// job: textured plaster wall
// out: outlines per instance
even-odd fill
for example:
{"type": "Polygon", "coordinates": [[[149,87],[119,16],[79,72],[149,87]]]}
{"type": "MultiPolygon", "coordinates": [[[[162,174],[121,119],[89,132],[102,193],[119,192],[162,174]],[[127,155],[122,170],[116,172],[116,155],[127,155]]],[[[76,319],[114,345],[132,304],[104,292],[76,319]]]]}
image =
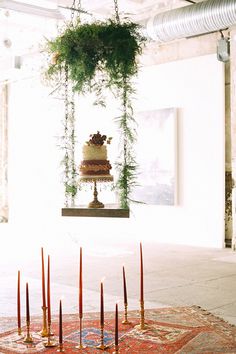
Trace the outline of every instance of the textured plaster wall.
{"type": "Polygon", "coordinates": [[[233,187],[232,192],[232,215],[233,221],[232,244],[232,249],[236,249],[236,215],[235,211],[236,201],[236,190],[235,186],[236,178],[236,144],[235,140],[236,132],[236,109],[235,105],[236,95],[236,26],[232,27],[230,32],[231,36],[231,68],[230,72],[231,88],[231,153],[232,183],[233,187]]]}
{"type": "Polygon", "coordinates": [[[231,86],[230,77],[231,61],[228,61],[225,65],[225,241],[227,246],[230,247],[231,245],[233,228],[232,230],[232,176],[231,149],[232,145],[231,136],[231,86]]]}

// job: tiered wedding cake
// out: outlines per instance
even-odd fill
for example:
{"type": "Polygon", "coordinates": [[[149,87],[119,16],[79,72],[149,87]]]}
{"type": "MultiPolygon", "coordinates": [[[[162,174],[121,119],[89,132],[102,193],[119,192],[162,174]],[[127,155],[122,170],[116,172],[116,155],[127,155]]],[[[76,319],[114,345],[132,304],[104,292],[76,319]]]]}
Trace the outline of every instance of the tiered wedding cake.
{"type": "Polygon", "coordinates": [[[109,138],[105,135],[101,135],[99,131],[95,134],[90,134],[90,140],[84,144],[82,152],[83,160],[82,160],[79,168],[81,177],[95,178],[104,177],[113,177],[109,174],[112,167],[110,163],[107,159],[107,145],[104,143],[110,144],[112,138],[109,138]]]}

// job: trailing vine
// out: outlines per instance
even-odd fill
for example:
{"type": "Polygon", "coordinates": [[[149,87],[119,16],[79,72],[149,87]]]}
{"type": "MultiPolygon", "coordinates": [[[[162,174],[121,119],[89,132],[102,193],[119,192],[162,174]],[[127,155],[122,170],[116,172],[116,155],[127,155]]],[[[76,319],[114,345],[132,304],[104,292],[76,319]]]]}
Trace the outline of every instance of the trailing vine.
{"type": "Polygon", "coordinates": [[[68,133],[69,125],[69,113],[68,92],[68,70],[69,69],[65,68],[65,110],[64,131],[64,136],[63,134],[62,138],[64,141],[63,148],[65,149],[64,158],[62,162],[64,166],[64,176],[65,196],[65,205],[68,206],[69,202],[69,192],[70,170],[69,165],[70,167],[69,160],[70,162],[69,154],[69,150],[70,152],[68,137],[69,139],[69,131],[68,133]]]}
{"type": "Polygon", "coordinates": [[[136,183],[136,176],[137,164],[135,160],[134,148],[134,144],[136,140],[136,131],[135,126],[136,122],[133,116],[133,111],[131,99],[132,95],[134,92],[132,85],[129,79],[128,80],[124,75],[123,80],[123,84],[120,93],[123,109],[122,115],[116,119],[117,121],[120,133],[121,149],[118,161],[116,165],[119,175],[116,185],[120,193],[120,202],[121,208],[127,209],[129,206],[129,198],[132,188],[136,183]]]}
{"type": "Polygon", "coordinates": [[[69,68],[65,67],[65,82],[64,86],[65,92],[64,91],[65,103],[65,115],[63,124],[64,128],[64,132],[62,138],[63,142],[62,146],[65,151],[64,156],[62,162],[64,169],[64,176],[63,181],[65,189],[65,206],[74,205],[75,201],[75,197],[77,193],[76,171],[75,160],[75,111],[74,94],[70,87],[70,84],[68,78],[68,69],[69,68]]]}
{"type": "MultiPolygon", "coordinates": [[[[132,84],[132,78],[138,71],[137,56],[141,54],[143,44],[146,40],[140,33],[140,26],[134,23],[126,21],[121,23],[118,12],[117,0],[114,0],[115,6],[115,20],[110,19],[104,22],[82,23],[79,20],[71,22],[60,35],[53,40],[47,42],[47,51],[53,58],[47,70],[47,75],[50,80],[60,83],[61,73],[66,67],[67,80],[71,82],[73,92],[77,92],[80,94],[85,94],[89,92],[95,92],[97,97],[95,104],[105,104],[103,94],[103,89],[109,89],[115,92],[116,97],[119,97],[122,107],[122,115],[117,120],[120,133],[120,153],[116,166],[119,174],[116,186],[119,190],[120,196],[120,204],[122,208],[128,208],[129,204],[129,197],[132,187],[135,183],[136,171],[136,165],[133,148],[136,136],[135,121],[133,116],[132,99],[134,92],[132,84]]],[[[69,106],[72,114],[74,110],[74,106],[67,102],[67,111],[65,119],[66,124],[65,135],[67,141],[67,145],[65,157],[65,181],[67,200],[69,194],[74,197],[77,191],[75,177],[74,151],[75,141],[75,133],[73,127],[74,121],[73,114],[69,115],[69,106]],[[67,124],[71,120],[71,127],[67,124]]]]}
{"type": "MultiPolygon", "coordinates": [[[[69,76],[68,65],[64,65],[62,72],[64,72],[65,77],[64,80],[64,91],[65,113],[64,124],[64,134],[62,138],[64,142],[63,147],[65,151],[63,161],[62,159],[62,164],[64,168],[64,174],[63,179],[65,194],[65,205],[66,207],[75,205],[75,198],[77,194],[78,184],[76,178],[75,150],[75,107],[74,94],[69,76]]],[[[81,4],[80,0],[78,1],[78,5],[76,8],[76,2],[77,1],[73,0],[72,8],[74,9],[71,14],[71,26],[74,26],[75,19],[78,23],[80,20],[80,12],[81,4]],[[78,11],[75,17],[75,10],[79,10],[78,11]]],[[[60,89],[60,83],[59,86],[60,89]]]]}

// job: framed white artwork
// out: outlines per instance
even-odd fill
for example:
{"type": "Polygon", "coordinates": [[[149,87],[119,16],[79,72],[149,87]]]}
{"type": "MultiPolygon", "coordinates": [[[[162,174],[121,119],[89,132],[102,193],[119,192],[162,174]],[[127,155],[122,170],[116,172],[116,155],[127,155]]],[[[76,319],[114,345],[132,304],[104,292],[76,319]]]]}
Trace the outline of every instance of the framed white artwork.
{"type": "Polygon", "coordinates": [[[137,128],[137,141],[135,145],[136,159],[138,165],[137,172],[137,184],[133,189],[131,199],[144,204],[155,205],[177,205],[177,116],[177,108],[165,108],[167,109],[153,110],[140,112],[136,114],[137,128]]]}

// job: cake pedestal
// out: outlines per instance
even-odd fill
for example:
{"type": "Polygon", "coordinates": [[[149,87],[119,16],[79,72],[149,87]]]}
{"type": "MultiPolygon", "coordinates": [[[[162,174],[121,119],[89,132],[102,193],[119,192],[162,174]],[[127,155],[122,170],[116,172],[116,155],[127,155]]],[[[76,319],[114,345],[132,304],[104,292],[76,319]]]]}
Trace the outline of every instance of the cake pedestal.
{"type": "Polygon", "coordinates": [[[93,193],[94,199],[88,204],[88,208],[104,208],[104,204],[98,200],[97,182],[109,182],[113,181],[113,176],[82,176],[81,178],[80,176],[80,181],[85,182],[89,182],[94,184],[94,188],[93,193]]]}

